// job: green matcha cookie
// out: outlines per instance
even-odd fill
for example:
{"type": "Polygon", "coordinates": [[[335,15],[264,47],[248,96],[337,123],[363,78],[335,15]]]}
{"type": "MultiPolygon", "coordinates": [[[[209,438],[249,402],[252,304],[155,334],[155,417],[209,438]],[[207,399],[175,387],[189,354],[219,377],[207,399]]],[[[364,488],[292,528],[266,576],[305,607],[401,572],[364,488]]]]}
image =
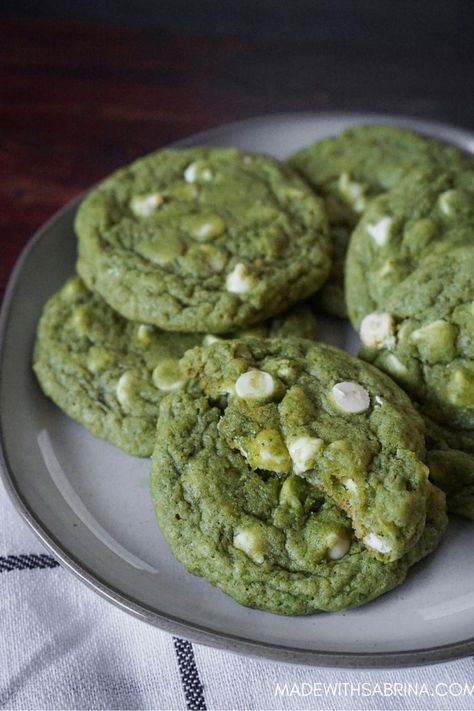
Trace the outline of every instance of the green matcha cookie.
{"type": "Polygon", "coordinates": [[[385,303],[426,257],[437,253],[446,254],[455,246],[472,243],[474,231],[474,170],[450,174],[433,171],[417,171],[392,190],[374,200],[368,207],[353,234],[347,254],[346,269],[346,297],[349,315],[364,342],[372,338],[369,315],[385,310],[385,303]]]}
{"type": "Polygon", "coordinates": [[[208,349],[197,348],[188,352],[180,362],[184,377],[194,379],[196,391],[203,394],[222,408],[218,431],[226,445],[238,452],[242,467],[278,475],[296,474],[307,479],[332,498],[339,507],[348,513],[356,533],[374,556],[386,561],[398,559],[419,540],[425,521],[428,468],[424,465],[424,424],[407,397],[390,379],[361,361],[333,347],[296,338],[217,342],[208,349]]]}
{"type": "MultiPolygon", "coordinates": [[[[189,572],[202,576],[244,605],[282,614],[308,614],[320,611],[333,611],[358,606],[379,596],[402,583],[410,566],[435,549],[446,526],[444,496],[436,487],[423,483],[424,494],[428,495],[426,524],[420,538],[402,558],[394,562],[383,562],[370,555],[364,545],[355,539],[350,519],[318,489],[295,473],[270,471],[267,464],[256,469],[228,438],[225,431],[227,411],[222,402],[197,393],[181,391],[164,399],[160,406],[157,442],[153,456],[151,490],[158,521],[173,553],[189,572]]],[[[266,433],[267,450],[276,445],[281,453],[280,435],[266,433]]],[[[227,354],[237,360],[243,360],[237,350],[245,348],[230,343],[227,354]]],[[[274,346],[267,356],[276,364],[282,349],[274,346]]],[[[299,349],[306,363],[311,363],[303,353],[311,347],[302,344],[289,350],[299,349]]],[[[225,369],[216,373],[216,384],[232,371],[225,369]]],[[[222,349],[216,349],[212,360],[223,354],[222,349]]],[[[300,364],[292,359],[293,368],[298,369],[300,364]]],[[[406,491],[404,485],[400,492],[402,499],[406,491]]]]}
{"type": "Polygon", "coordinates": [[[76,225],[79,242],[78,270],[88,287],[94,289],[116,310],[129,319],[154,324],[167,330],[220,333],[248,327],[278,313],[318,290],[327,278],[330,269],[328,229],[324,205],[292,170],[265,156],[218,148],[194,148],[185,150],[164,150],[150,155],[116,172],[88,195],[79,208],[76,225]]]}
{"type": "MultiPolygon", "coordinates": [[[[181,386],[181,378],[178,361],[188,348],[207,343],[216,337],[199,334],[180,334],[164,332],[153,326],[129,322],[111,309],[100,296],[89,291],[77,277],[72,277],[47,303],[39,325],[34,357],[34,369],[44,392],[71,417],[86,427],[95,435],[113,443],[131,454],[142,456],[149,456],[153,449],[158,405],[164,394],[181,386]]],[[[314,337],[316,327],[314,317],[307,306],[301,305],[275,319],[266,322],[240,337],[265,337],[269,335],[290,335],[314,337]]]]}
{"type": "Polygon", "coordinates": [[[463,516],[470,519],[474,519],[474,430],[456,430],[441,426],[425,417],[426,427],[427,461],[430,468],[430,480],[446,493],[447,508],[449,512],[463,516]]]}
{"type": "Polygon", "coordinates": [[[316,298],[327,311],[339,316],[346,315],[343,280],[345,254],[351,233],[372,198],[394,187],[414,168],[432,168],[445,171],[449,169],[458,170],[472,166],[472,159],[457,149],[406,129],[387,125],[361,125],[349,129],[337,136],[324,139],[296,153],[289,162],[324,199],[328,210],[333,248],[333,265],[330,279],[316,298]]]}
{"type": "Polygon", "coordinates": [[[129,322],[111,309],[101,297],[90,292],[77,277],[72,277],[47,303],[39,324],[34,355],[34,369],[44,392],[71,417],[83,425],[95,435],[113,443],[131,454],[142,456],[149,456],[153,450],[158,405],[164,394],[182,385],[178,362],[186,350],[202,342],[202,335],[166,333],[150,325],[129,322]]]}
{"type": "Polygon", "coordinates": [[[360,355],[387,372],[418,402],[423,413],[440,424],[455,428],[474,429],[474,246],[457,248],[425,259],[419,267],[397,287],[384,305],[384,311],[372,313],[363,319],[360,330],[363,346],[360,355]]]}

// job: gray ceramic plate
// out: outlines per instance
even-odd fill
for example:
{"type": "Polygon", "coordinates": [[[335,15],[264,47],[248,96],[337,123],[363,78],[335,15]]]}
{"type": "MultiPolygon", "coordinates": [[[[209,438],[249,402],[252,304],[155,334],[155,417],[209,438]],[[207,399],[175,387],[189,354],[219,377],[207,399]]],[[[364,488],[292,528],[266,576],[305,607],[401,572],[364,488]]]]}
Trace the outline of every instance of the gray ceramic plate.
{"type": "MultiPolygon", "coordinates": [[[[187,574],[173,558],[157,526],[148,494],[149,461],[129,457],[109,444],[99,441],[66,417],[41,394],[29,367],[36,324],[44,303],[74,269],[75,243],[72,226],[77,200],[52,218],[34,237],[17,264],[6,295],[2,320],[0,372],[0,417],[3,454],[3,478],[14,504],[50,550],[81,580],[121,608],[158,627],[202,643],[242,653],[302,664],[363,667],[404,666],[450,659],[474,653],[474,582],[473,525],[454,519],[438,553],[416,567],[403,587],[360,609],[342,614],[324,614],[303,618],[287,618],[243,608],[205,581],[187,574]]],[[[454,128],[396,117],[337,114],[291,114],[259,118],[218,128],[188,139],[180,145],[213,144],[267,152],[281,158],[302,146],[354,123],[382,121],[405,125],[440,137],[474,151],[474,136],[454,128]]],[[[351,350],[356,344],[349,328],[336,321],[324,324],[321,336],[351,350]]]]}

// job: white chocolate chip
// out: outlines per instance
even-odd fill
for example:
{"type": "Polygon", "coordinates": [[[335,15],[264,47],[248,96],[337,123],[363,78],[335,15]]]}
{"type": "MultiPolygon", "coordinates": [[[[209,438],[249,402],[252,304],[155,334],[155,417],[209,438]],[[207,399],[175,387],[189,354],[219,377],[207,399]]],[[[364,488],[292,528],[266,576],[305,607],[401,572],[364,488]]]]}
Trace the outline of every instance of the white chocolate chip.
{"type": "Polygon", "coordinates": [[[179,361],[172,358],[165,358],[154,368],[152,375],[152,380],[155,387],[164,392],[170,392],[179,388],[182,382],[180,369],[179,368],[179,361]]]}
{"type": "Polygon", "coordinates": [[[233,270],[233,271],[228,274],[226,280],[226,288],[228,292],[239,294],[245,293],[251,290],[254,285],[254,280],[248,272],[246,265],[242,263],[237,263],[233,270]]]}
{"type": "Polygon", "coordinates": [[[125,409],[129,407],[136,391],[136,379],[130,371],[125,371],[119,379],[116,386],[116,396],[121,406],[125,409]]]}
{"type": "Polygon", "coordinates": [[[390,373],[397,376],[401,376],[406,375],[407,371],[406,367],[394,354],[390,353],[384,360],[383,364],[385,369],[390,373]]]}
{"type": "Polygon", "coordinates": [[[375,348],[392,347],[395,345],[394,330],[394,320],[391,314],[380,312],[375,312],[365,316],[361,322],[360,331],[360,337],[364,345],[375,348]]]}
{"type": "Polygon", "coordinates": [[[71,318],[71,324],[74,329],[79,335],[84,336],[88,335],[90,331],[90,313],[88,308],[84,304],[74,308],[71,318]]]}
{"type": "Polygon", "coordinates": [[[257,399],[271,397],[276,391],[276,384],[274,379],[271,374],[257,369],[251,369],[239,377],[235,384],[235,392],[237,396],[243,399],[257,399]]]}
{"type": "Polygon", "coordinates": [[[350,548],[351,544],[351,538],[346,534],[332,533],[327,536],[326,541],[329,547],[328,553],[328,557],[332,560],[337,560],[343,557],[347,553],[350,548]]]}
{"type": "Polygon", "coordinates": [[[208,214],[196,214],[185,217],[181,222],[181,227],[194,239],[200,242],[206,242],[214,240],[225,232],[226,228],[224,220],[217,214],[210,213],[208,214]]]}
{"type": "Polygon", "coordinates": [[[358,492],[358,488],[356,483],[353,479],[349,478],[343,481],[343,486],[349,491],[353,493],[357,493],[358,492]]]}
{"type": "Polygon", "coordinates": [[[137,217],[149,218],[163,202],[163,196],[159,193],[153,193],[148,195],[134,196],[130,202],[130,208],[137,217]]]}
{"type": "Polygon", "coordinates": [[[149,345],[151,339],[151,335],[154,331],[154,326],[146,324],[140,324],[137,329],[137,340],[144,345],[149,345]]]}
{"type": "Polygon", "coordinates": [[[293,469],[295,473],[302,473],[314,467],[316,461],[324,446],[324,441],[319,438],[302,436],[290,441],[287,446],[293,463],[293,469]]]}
{"type": "Polygon", "coordinates": [[[332,389],[331,393],[334,403],[343,411],[349,413],[360,413],[366,411],[370,405],[370,399],[368,391],[358,383],[345,381],[335,384],[332,389]]]}
{"type": "Polygon", "coordinates": [[[285,443],[279,430],[272,428],[268,428],[259,432],[251,444],[248,451],[247,460],[250,466],[254,469],[261,469],[281,473],[288,473],[291,469],[291,460],[285,443]]]}
{"type": "Polygon", "coordinates": [[[338,187],[339,191],[352,206],[356,212],[363,212],[366,206],[366,197],[365,199],[363,188],[361,184],[351,180],[348,173],[342,173],[339,178],[338,183],[338,187]]]}
{"type": "Polygon", "coordinates": [[[217,273],[221,272],[224,268],[226,264],[228,257],[226,253],[222,250],[211,245],[204,245],[200,246],[200,251],[203,256],[205,261],[213,272],[217,273]]]}
{"type": "Polygon", "coordinates": [[[81,284],[78,278],[72,277],[65,285],[62,290],[62,296],[67,299],[71,300],[75,300],[82,290],[81,284]]]}
{"type": "Polygon", "coordinates": [[[298,483],[297,485],[298,478],[290,475],[284,482],[280,490],[279,501],[280,505],[287,505],[296,510],[301,510],[302,506],[301,502],[298,497],[298,483]]]}
{"type": "Polygon", "coordinates": [[[378,535],[373,533],[369,533],[363,538],[363,542],[369,547],[383,554],[391,553],[393,547],[382,537],[378,535]]]}
{"type": "Polygon", "coordinates": [[[113,356],[106,348],[98,346],[91,346],[87,355],[87,369],[94,374],[107,369],[113,363],[113,356]]]}
{"type": "Polygon", "coordinates": [[[208,334],[204,336],[202,343],[203,346],[208,346],[218,341],[223,340],[211,334],[208,334]]]}
{"type": "Polygon", "coordinates": [[[447,216],[451,216],[455,210],[456,199],[459,195],[458,191],[454,190],[447,190],[440,195],[438,199],[439,206],[442,213],[447,216]]]}
{"type": "Polygon", "coordinates": [[[234,547],[243,552],[257,564],[262,564],[264,561],[263,549],[264,545],[264,541],[258,531],[251,529],[245,529],[234,535],[233,542],[234,547]]]}
{"type": "Polygon", "coordinates": [[[439,337],[445,330],[450,328],[450,324],[446,321],[442,319],[438,319],[412,332],[409,337],[409,341],[416,343],[419,343],[429,339],[439,337]]]}
{"type": "Polygon", "coordinates": [[[256,468],[271,471],[282,473],[287,473],[287,455],[285,458],[285,453],[279,453],[270,448],[261,447],[258,453],[258,456],[253,457],[253,467],[256,468]]]}
{"type": "Polygon", "coordinates": [[[213,176],[210,167],[202,161],[195,161],[189,165],[184,172],[184,178],[187,183],[203,182],[207,182],[211,181],[213,176]]]}
{"type": "Polygon", "coordinates": [[[377,222],[372,224],[368,224],[366,228],[368,233],[373,239],[378,246],[384,246],[387,242],[389,238],[392,222],[392,217],[384,216],[377,222]]]}

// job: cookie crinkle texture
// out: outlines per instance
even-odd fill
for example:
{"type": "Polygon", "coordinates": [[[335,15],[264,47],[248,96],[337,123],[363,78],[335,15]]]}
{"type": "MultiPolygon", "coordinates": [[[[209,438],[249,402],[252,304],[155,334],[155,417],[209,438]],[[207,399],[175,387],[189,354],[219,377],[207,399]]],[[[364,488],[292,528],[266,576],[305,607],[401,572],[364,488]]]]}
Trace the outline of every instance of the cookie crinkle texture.
{"type": "Polygon", "coordinates": [[[282,474],[296,473],[318,487],[349,515],[358,538],[362,539],[372,555],[386,561],[401,558],[419,539],[425,523],[428,468],[424,464],[424,423],[406,395],[386,376],[370,366],[335,348],[299,339],[269,339],[265,341],[230,341],[214,344],[208,350],[194,349],[188,352],[181,362],[182,372],[213,401],[222,401],[222,417],[218,429],[226,443],[240,453],[242,466],[282,474]]]}
{"type": "MultiPolygon", "coordinates": [[[[402,583],[410,566],[435,549],[446,526],[444,494],[426,481],[426,470],[412,449],[406,458],[402,446],[411,428],[413,447],[422,449],[422,422],[410,412],[405,425],[407,398],[393,399],[398,389],[369,367],[362,386],[392,403],[381,405],[381,413],[374,413],[354,414],[328,417],[320,405],[312,430],[310,421],[296,413],[292,419],[293,401],[285,403],[285,397],[304,390],[313,404],[312,416],[318,408],[316,390],[311,391],[311,364],[319,374],[332,363],[332,371],[327,380],[318,377],[321,392],[340,375],[341,362],[335,349],[299,341],[270,340],[264,343],[235,341],[210,346],[208,358],[200,357],[201,349],[190,351],[183,361],[195,375],[184,390],[168,396],[161,402],[151,480],[152,496],[159,524],[176,558],[192,573],[202,576],[242,604],[281,614],[303,614],[344,609],[364,604],[402,583]],[[364,520],[381,522],[384,534],[393,529],[392,544],[397,540],[397,558],[372,550],[354,534],[354,524],[361,528],[364,520]],[[334,476],[344,467],[344,476],[367,490],[361,491],[360,506],[345,506],[335,485],[335,499],[327,495],[328,483],[324,465],[315,462],[323,459],[334,476]],[[391,469],[379,452],[390,449],[389,432],[394,429],[401,434],[401,450],[391,452],[392,459],[399,457],[403,467],[391,469]],[[356,432],[350,422],[357,417],[362,424],[362,434],[354,441],[353,456],[344,456],[344,446],[330,447],[356,432]],[[370,472],[360,470],[364,439],[374,461],[370,472]],[[394,517],[401,524],[400,515],[406,519],[405,541],[395,533],[394,517]],[[229,398],[231,384],[250,371],[253,375],[241,382],[229,398]],[[276,380],[276,387],[255,373],[260,368],[276,380]],[[403,504],[397,511],[393,508],[395,488],[403,504]],[[372,505],[370,513],[365,507],[369,499],[372,505]],[[305,460],[311,471],[303,472],[305,460]],[[259,400],[261,407],[251,407],[259,400]]],[[[347,369],[347,354],[343,354],[344,372],[352,377],[362,371],[347,369]]]]}
{"type": "MultiPolygon", "coordinates": [[[[364,318],[374,313],[387,312],[386,303],[389,298],[395,298],[398,290],[427,257],[432,257],[437,254],[448,261],[451,250],[463,245],[469,246],[472,242],[474,231],[474,170],[451,173],[428,170],[414,172],[392,190],[373,200],[364,213],[352,236],[346,259],[346,296],[349,315],[354,326],[360,332],[363,342],[366,338],[360,329],[364,318]]],[[[413,288],[416,277],[409,282],[413,288]]]]}
{"type": "Polygon", "coordinates": [[[458,172],[473,166],[472,157],[454,147],[405,128],[376,124],[354,126],[335,136],[323,139],[296,153],[289,162],[324,199],[328,211],[333,255],[333,267],[328,282],[315,297],[315,301],[332,314],[346,316],[344,293],[344,266],[346,250],[351,238],[351,233],[363,213],[374,197],[391,189],[413,171],[421,169],[431,169],[438,173],[448,171],[458,172]]]}
{"type": "MultiPolygon", "coordinates": [[[[89,291],[78,277],[72,277],[46,304],[39,324],[34,355],[34,369],[44,392],[70,416],[97,436],[107,440],[131,454],[139,456],[150,456],[153,449],[158,406],[162,397],[183,384],[178,362],[187,349],[213,341],[214,337],[198,333],[190,334],[165,332],[152,325],[128,321],[112,310],[100,296],[89,291]]],[[[265,337],[269,335],[315,337],[316,327],[315,318],[307,305],[301,304],[290,311],[239,334],[242,337],[265,337]]]]}
{"type": "Polygon", "coordinates": [[[292,169],[269,157],[221,148],[192,148],[184,150],[161,150],[119,170],[104,181],[85,198],[78,211],[76,225],[79,242],[78,271],[88,287],[98,292],[116,310],[129,319],[154,324],[166,330],[221,333],[251,326],[279,313],[318,290],[327,278],[330,267],[328,229],[324,205],[292,169]]]}
{"type": "Polygon", "coordinates": [[[362,346],[361,356],[392,375],[420,406],[421,412],[441,425],[462,429],[474,429],[474,246],[451,249],[448,254],[436,254],[424,260],[420,267],[404,280],[385,302],[385,333],[389,327],[390,334],[375,344],[362,346]]]}

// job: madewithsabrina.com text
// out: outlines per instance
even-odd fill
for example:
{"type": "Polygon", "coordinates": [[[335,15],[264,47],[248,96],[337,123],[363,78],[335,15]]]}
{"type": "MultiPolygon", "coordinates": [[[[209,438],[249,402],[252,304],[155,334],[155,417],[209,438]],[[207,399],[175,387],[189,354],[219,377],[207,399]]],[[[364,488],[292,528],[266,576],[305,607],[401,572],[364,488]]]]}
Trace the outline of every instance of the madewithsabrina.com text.
{"type": "Polygon", "coordinates": [[[451,697],[474,696],[474,684],[454,682],[442,682],[434,684],[398,682],[375,683],[365,682],[357,683],[347,682],[322,683],[318,682],[303,682],[299,683],[275,684],[274,696],[282,698],[295,697],[420,697],[451,697]]]}

